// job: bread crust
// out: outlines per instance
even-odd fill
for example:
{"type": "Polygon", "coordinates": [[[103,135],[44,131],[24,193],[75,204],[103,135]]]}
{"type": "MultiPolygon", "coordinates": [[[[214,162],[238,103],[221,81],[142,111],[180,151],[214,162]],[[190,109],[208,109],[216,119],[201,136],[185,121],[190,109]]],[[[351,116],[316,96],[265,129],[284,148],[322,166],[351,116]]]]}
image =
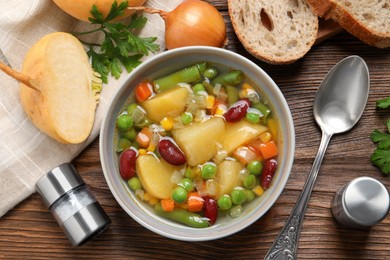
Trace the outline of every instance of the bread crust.
{"type": "MultiPolygon", "coordinates": [[[[318,19],[316,15],[312,12],[310,21],[311,25],[311,31],[306,33],[310,36],[303,40],[301,39],[293,39],[298,42],[299,47],[286,50],[281,50],[281,52],[288,52],[289,55],[282,55],[278,56],[273,53],[268,49],[258,44],[254,43],[251,35],[248,35],[248,33],[243,27],[237,13],[242,10],[237,10],[237,8],[233,5],[244,2],[246,3],[251,0],[228,0],[228,9],[231,20],[235,33],[245,49],[252,55],[258,59],[268,63],[277,65],[290,64],[296,61],[304,56],[311,48],[315,42],[318,31],[318,19]]],[[[306,3],[307,8],[311,9],[311,6],[306,3]]],[[[306,0],[297,0],[301,3],[306,0]]],[[[256,22],[262,23],[260,19],[256,22]]]]}
{"type": "Polygon", "coordinates": [[[331,19],[339,23],[345,30],[359,39],[363,42],[369,45],[380,48],[386,48],[390,47],[390,33],[376,31],[368,27],[363,21],[359,20],[351,13],[341,5],[332,0],[306,0],[312,6],[315,13],[319,16],[325,19],[331,19]]]}

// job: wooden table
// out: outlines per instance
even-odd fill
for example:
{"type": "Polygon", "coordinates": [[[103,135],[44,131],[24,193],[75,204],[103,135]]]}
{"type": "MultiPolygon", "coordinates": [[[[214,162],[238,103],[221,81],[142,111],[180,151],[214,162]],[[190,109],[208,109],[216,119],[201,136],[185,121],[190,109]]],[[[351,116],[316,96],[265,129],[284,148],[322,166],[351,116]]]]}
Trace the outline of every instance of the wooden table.
{"type": "Polygon", "coordinates": [[[82,247],[74,248],[69,244],[62,231],[36,194],[27,199],[0,219],[0,258],[9,259],[63,258],[112,259],[116,258],[139,259],[262,259],[286,220],[299,195],[310,169],[319,145],[321,134],[313,118],[312,106],[316,91],[321,81],[331,67],[344,57],[351,55],[358,55],[365,59],[370,70],[371,80],[370,96],[364,114],[355,128],[347,134],[337,135],[333,137],[327,151],[307,210],[299,243],[298,259],[390,259],[390,217],[368,231],[362,231],[347,229],[336,223],[331,214],[330,207],[335,192],[346,183],[356,177],[363,176],[372,176],[390,187],[390,177],[383,176],[370,162],[370,156],[375,147],[368,136],[375,129],[386,130],[385,122],[390,116],[390,111],[379,111],[375,109],[375,101],[390,95],[390,50],[383,50],[368,46],[346,33],[340,34],[316,46],[302,59],[294,64],[283,66],[268,65],[255,59],[245,51],[235,36],[227,12],[227,2],[220,0],[208,1],[212,3],[224,14],[228,28],[229,44],[227,49],[241,54],[254,61],[272,77],[285,96],[292,112],[296,133],[296,149],[294,165],[287,185],[276,203],[265,216],[241,232],[219,240],[204,242],[184,242],[169,239],[156,234],[141,226],[123,211],[111,193],[104,179],[99,159],[99,143],[98,138],[80,155],[73,162],[80,173],[112,220],[110,227],[102,234],[82,247]]]}

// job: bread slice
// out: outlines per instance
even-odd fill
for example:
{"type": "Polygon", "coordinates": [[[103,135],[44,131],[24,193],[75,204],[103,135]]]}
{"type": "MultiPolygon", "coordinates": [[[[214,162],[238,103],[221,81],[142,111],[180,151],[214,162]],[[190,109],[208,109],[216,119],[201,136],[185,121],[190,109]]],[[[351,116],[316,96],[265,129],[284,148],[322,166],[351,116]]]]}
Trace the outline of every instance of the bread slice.
{"type": "Polygon", "coordinates": [[[228,9],[234,30],[238,38],[248,52],[257,58],[271,64],[289,64],[303,57],[310,49],[315,42],[318,30],[318,16],[315,15],[310,5],[304,0],[228,0],[228,9]]]}
{"type": "Polygon", "coordinates": [[[332,19],[336,21],[347,31],[358,38],[365,43],[380,48],[385,48],[390,46],[390,0],[307,0],[314,10],[316,14],[326,19],[332,19]]]}

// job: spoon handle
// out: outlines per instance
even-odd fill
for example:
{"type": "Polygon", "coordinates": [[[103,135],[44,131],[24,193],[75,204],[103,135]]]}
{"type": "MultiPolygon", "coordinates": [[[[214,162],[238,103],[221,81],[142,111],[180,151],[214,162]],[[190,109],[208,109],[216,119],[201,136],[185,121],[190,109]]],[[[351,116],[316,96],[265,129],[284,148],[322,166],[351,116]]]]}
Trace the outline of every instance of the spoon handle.
{"type": "Polygon", "coordinates": [[[264,259],[265,260],[281,260],[285,259],[292,260],[296,259],[298,242],[305,212],[309,201],[312,190],[328,145],[332,135],[323,130],[322,132],[322,136],[320,145],[309,175],[306,181],[298,200],[284,226],[275,240],[264,259]]]}

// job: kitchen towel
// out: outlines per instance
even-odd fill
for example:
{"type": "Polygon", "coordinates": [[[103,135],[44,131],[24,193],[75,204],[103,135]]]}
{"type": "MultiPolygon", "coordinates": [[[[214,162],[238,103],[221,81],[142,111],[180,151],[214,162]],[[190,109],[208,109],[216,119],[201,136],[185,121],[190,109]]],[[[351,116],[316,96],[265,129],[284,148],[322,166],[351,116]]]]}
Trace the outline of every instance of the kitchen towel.
{"type": "MultiPolygon", "coordinates": [[[[58,142],[38,130],[25,115],[19,100],[18,91],[19,83],[0,71],[0,213],[0,217],[7,213],[10,209],[35,192],[35,183],[43,175],[60,164],[71,161],[75,157],[92,141],[98,136],[101,122],[110,102],[111,98],[126,77],[128,73],[124,72],[118,80],[110,78],[108,84],[104,84],[97,110],[94,126],[91,135],[84,143],[76,145],[66,145],[58,142]]],[[[12,0],[10,1],[0,1],[0,47],[11,66],[15,69],[20,71],[25,54],[34,43],[43,36],[56,31],[68,32],[77,31],[85,31],[91,29],[91,25],[87,22],[79,21],[65,13],[50,0],[12,0]]],[[[158,37],[157,42],[160,46],[160,51],[164,51],[164,35],[165,25],[161,17],[157,15],[144,14],[148,19],[146,26],[138,35],[145,37],[154,36],[158,37]]],[[[148,0],[145,5],[154,8],[169,11],[173,10],[183,0],[148,0]]],[[[94,35],[88,39],[92,42],[100,41],[99,36],[94,35]]]]}

